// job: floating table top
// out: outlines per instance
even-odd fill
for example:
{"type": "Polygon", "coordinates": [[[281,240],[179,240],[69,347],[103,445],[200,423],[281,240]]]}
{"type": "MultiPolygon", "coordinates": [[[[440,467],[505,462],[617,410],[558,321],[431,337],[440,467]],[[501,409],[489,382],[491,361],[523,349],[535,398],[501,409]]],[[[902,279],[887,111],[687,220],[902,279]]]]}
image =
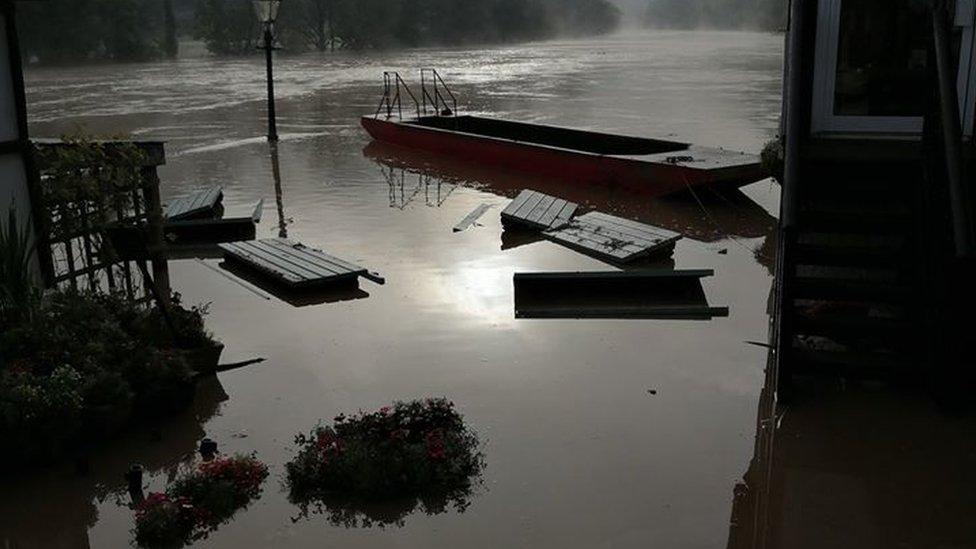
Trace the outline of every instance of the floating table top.
{"type": "Polygon", "coordinates": [[[547,238],[602,260],[619,264],[626,263],[655,254],[673,251],[675,243],[682,238],[680,234],[653,226],[598,212],[592,212],[572,219],[561,227],[544,232],[547,238]]]}
{"type": "Polygon", "coordinates": [[[266,239],[262,240],[229,243],[219,245],[227,258],[237,261],[293,289],[311,288],[342,281],[353,281],[361,276],[382,284],[384,279],[362,267],[335,257],[327,253],[287,239],[266,239]]]}

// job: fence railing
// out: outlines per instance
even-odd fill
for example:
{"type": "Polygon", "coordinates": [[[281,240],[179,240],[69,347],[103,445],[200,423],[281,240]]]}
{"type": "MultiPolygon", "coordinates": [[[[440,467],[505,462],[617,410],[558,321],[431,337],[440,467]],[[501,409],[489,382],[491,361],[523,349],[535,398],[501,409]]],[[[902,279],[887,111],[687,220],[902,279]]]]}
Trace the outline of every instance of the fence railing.
{"type": "Polygon", "coordinates": [[[48,286],[120,293],[133,300],[144,300],[154,297],[167,299],[171,292],[162,224],[163,218],[157,170],[165,161],[164,144],[157,142],[71,142],[42,140],[34,142],[40,185],[41,202],[34,209],[43,233],[38,243],[38,254],[46,257],[50,270],[45,277],[48,286]],[[146,254],[140,257],[120,257],[107,236],[109,227],[137,228],[145,236],[146,254]]]}

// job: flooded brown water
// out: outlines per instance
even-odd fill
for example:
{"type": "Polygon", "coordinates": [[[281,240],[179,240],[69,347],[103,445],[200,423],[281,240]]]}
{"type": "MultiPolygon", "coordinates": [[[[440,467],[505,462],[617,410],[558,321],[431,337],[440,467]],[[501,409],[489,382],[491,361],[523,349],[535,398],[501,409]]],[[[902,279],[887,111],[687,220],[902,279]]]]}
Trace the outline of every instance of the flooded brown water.
{"type": "Polygon", "coordinates": [[[559,188],[561,184],[371,145],[357,118],[376,109],[383,69],[399,69],[411,82],[420,66],[436,66],[453,85],[465,112],[698,143],[755,152],[777,131],[783,36],[773,34],[660,32],[472,50],[424,50],[380,54],[282,57],[277,61],[281,181],[277,192],[265,130],[261,60],[191,59],[150,64],[31,70],[27,76],[33,136],[56,136],[76,129],[167,141],[168,163],[161,171],[165,198],[208,184],[223,184],[229,212],[267,200],[259,237],[286,235],[363,265],[387,277],[385,287],[362,282],[361,291],[300,307],[246,288],[221,275],[218,259],[174,261],[170,267],[173,285],[190,302],[211,302],[210,327],[226,345],[225,362],[265,357],[266,363],[228,374],[202,388],[193,413],[119,441],[94,456],[88,476],[77,476],[71,467],[33,474],[6,485],[0,499],[0,538],[9,547],[122,547],[131,543],[132,514],[119,490],[127,463],[141,461],[151,470],[152,489],[159,489],[205,434],[219,442],[223,452],[255,452],[273,468],[262,498],[201,544],[210,547],[724,547],[729,536],[733,491],[751,462],[767,352],[746,341],[765,341],[778,188],[766,180],[729,199],[653,200],[608,189],[559,188]],[[316,516],[300,520],[281,487],[283,465],[293,454],[292,437],[337,414],[428,395],[451,398],[487,443],[484,483],[465,512],[411,513],[387,528],[340,527],[316,516]],[[520,242],[504,235],[498,215],[510,197],[528,186],[687,234],[673,255],[676,267],[716,269],[704,287],[711,304],[731,306],[730,317],[707,322],[515,320],[511,276],[516,272],[606,269],[605,265],[549,242],[520,242]],[[477,226],[456,235],[452,227],[481,202],[493,205],[477,226]]]}

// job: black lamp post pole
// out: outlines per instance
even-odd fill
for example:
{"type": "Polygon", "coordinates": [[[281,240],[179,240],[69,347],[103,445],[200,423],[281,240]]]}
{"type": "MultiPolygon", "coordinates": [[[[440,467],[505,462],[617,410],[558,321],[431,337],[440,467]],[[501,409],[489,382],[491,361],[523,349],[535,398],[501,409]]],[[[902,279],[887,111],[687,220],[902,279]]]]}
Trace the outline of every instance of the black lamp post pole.
{"type": "Polygon", "coordinates": [[[274,91],[273,62],[273,37],[270,23],[266,24],[264,34],[264,47],[266,54],[267,80],[268,96],[268,107],[269,127],[268,140],[272,142],[278,142],[278,137],[276,123],[276,115],[274,91]]]}

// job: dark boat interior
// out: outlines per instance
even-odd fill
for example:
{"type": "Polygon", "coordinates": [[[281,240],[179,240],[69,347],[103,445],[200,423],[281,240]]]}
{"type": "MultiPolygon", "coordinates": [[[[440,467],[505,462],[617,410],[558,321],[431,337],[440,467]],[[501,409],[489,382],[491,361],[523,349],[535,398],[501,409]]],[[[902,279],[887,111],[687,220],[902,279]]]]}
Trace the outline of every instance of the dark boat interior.
{"type": "Polygon", "coordinates": [[[446,117],[430,116],[407,122],[411,124],[490,137],[519,141],[605,155],[639,156],[687,150],[689,145],[684,143],[616,135],[556,127],[469,116],[446,117]]]}

